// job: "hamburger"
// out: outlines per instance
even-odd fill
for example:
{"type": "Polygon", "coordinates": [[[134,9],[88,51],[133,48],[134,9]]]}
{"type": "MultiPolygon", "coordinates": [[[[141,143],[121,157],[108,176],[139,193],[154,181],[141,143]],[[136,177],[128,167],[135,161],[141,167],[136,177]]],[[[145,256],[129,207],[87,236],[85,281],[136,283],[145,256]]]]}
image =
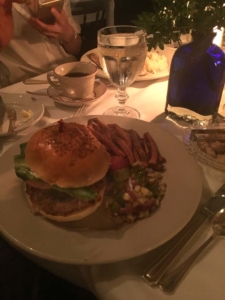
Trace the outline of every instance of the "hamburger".
{"type": "Polygon", "coordinates": [[[73,122],[65,123],[61,119],[58,123],[44,128],[33,134],[27,143],[20,145],[20,154],[14,157],[15,171],[17,176],[24,181],[27,199],[32,211],[54,221],[64,222],[78,220],[83,218],[93,213],[102,204],[105,187],[105,176],[108,170],[111,159],[110,155],[103,146],[89,130],[86,126],[73,122]]]}

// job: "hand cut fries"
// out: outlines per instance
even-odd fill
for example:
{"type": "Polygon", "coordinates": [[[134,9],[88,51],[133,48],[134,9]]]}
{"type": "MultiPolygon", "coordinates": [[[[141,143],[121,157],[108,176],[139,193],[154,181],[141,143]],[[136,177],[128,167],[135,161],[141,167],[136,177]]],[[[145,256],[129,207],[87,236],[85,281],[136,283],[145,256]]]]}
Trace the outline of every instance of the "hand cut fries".
{"type": "Polygon", "coordinates": [[[138,161],[143,163],[143,165],[148,166],[155,170],[159,171],[163,171],[165,169],[164,164],[167,160],[161,155],[156,143],[152,137],[149,132],[144,133],[142,138],[136,131],[132,130],[127,130],[122,128],[116,124],[106,124],[102,122],[97,118],[93,118],[88,120],[88,127],[92,133],[106,148],[110,154],[126,158],[130,165],[138,161]]]}

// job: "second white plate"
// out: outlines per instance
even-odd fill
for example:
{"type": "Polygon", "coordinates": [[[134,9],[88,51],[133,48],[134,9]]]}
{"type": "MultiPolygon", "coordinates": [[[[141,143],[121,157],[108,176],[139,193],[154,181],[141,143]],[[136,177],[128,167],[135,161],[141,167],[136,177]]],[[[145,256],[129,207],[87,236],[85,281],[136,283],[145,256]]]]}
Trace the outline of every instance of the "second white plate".
{"type": "MultiPolygon", "coordinates": [[[[168,63],[168,67],[167,69],[156,74],[147,73],[146,75],[137,77],[136,81],[145,81],[158,79],[166,77],[169,75],[169,70],[172,58],[174,54],[176,49],[174,48],[165,46],[164,50],[158,49],[157,48],[157,52],[161,55],[165,55],[167,59],[168,63]]],[[[97,53],[97,49],[92,49],[84,54],[81,58],[81,61],[87,62],[91,62],[87,55],[94,52],[95,53],[97,53]]],[[[108,78],[106,74],[103,70],[99,69],[98,68],[97,75],[100,77],[104,78],[108,78]]]]}

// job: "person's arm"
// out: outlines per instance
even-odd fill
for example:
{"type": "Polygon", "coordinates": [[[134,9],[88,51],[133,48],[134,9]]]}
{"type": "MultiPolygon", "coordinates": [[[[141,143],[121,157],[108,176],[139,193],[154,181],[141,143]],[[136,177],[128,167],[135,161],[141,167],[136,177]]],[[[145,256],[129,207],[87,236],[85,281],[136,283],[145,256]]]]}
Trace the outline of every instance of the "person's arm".
{"type": "MultiPolygon", "coordinates": [[[[31,17],[29,20],[30,25],[34,27],[38,31],[45,36],[54,38],[58,39],[65,50],[69,54],[76,55],[80,52],[81,44],[82,43],[81,38],[79,34],[80,30],[80,26],[75,21],[71,20],[71,16],[67,10],[60,13],[54,8],[52,8],[51,11],[55,18],[55,23],[50,25],[51,24],[46,24],[35,18],[31,17]]],[[[66,10],[66,5],[65,8],[66,10]]]]}
{"type": "MultiPolygon", "coordinates": [[[[65,41],[61,40],[61,43],[63,47],[67,53],[74,54],[74,46],[77,51],[78,47],[80,50],[81,46],[82,40],[80,36],[81,28],[79,23],[75,21],[74,17],[72,16],[71,9],[70,1],[66,0],[65,1],[64,6],[63,10],[64,9],[67,19],[69,23],[73,28],[74,29],[74,33],[72,38],[70,41],[66,40],[65,41]]],[[[79,52],[75,54],[75,55],[79,53],[79,52]]]]}
{"type": "Polygon", "coordinates": [[[53,7],[51,11],[54,16],[56,20],[56,24],[58,22],[62,24],[64,29],[61,35],[62,36],[58,36],[60,43],[68,54],[76,55],[79,53],[81,46],[82,41],[80,35],[76,31],[73,26],[69,23],[68,17],[65,15],[66,19],[62,18],[62,14],[58,13],[59,12],[55,9],[53,7]]]}
{"type": "Polygon", "coordinates": [[[80,35],[73,30],[73,34],[72,34],[70,39],[65,39],[65,38],[60,40],[60,44],[62,45],[64,49],[68,54],[77,55],[79,52],[81,48],[82,41],[80,35]]]}

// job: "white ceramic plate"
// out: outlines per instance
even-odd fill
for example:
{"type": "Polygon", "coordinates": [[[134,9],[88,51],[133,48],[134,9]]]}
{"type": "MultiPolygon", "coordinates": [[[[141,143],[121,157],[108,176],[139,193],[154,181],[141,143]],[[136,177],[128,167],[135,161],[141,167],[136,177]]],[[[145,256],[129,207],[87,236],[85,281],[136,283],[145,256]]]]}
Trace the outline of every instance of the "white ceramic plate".
{"type": "MultiPolygon", "coordinates": [[[[158,54],[165,55],[168,61],[168,68],[165,70],[156,74],[152,74],[148,73],[146,75],[137,77],[136,81],[145,81],[158,79],[163,78],[169,75],[169,70],[171,61],[174,53],[176,49],[171,47],[165,47],[165,50],[157,49],[158,54]]],[[[93,52],[97,53],[97,49],[92,49],[86,53],[81,57],[81,61],[87,62],[91,62],[87,55],[93,52]]],[[[107,78],[107,76],[105,72],[100,69],[98,69],[97,74],[97,76],[104,78],[107,78]]]]}
{"type": "MultiPolygon", "coordinates": [[[[76,223],[77,229],[65,227],[51,223],[39,216],[34,216],[30,211],[25,200],[22,182],[16,177],[13,167],[13,156],[19,152],[19,144],[28,140],[29,135],[15,143],[0,159],[0,184],[1,188],[0,207],[0,229],[3,235],[18,247],[34,255],[51,260],[65,263],[84,264],[99,264],[119,261],[138,256],[157,247],[170,239],[184,227],[193,215],[198,207],[201,196],[202,185],[199,167],[193,157],[188,154],[183,145],[178,139],[154,124],[139,120],[128,118],[105,116],[85,116],[67,120],[87,124],[87,120],[93,117],[97,117],[105,123],[116,123],[123,127],[128,129],[132,128],[141,134],[148,131],[151,133],[157,143],[162,154],[167,160],[166,166],[167,170],[164,174],[164,180],[168,185],[165,197],[162,202],[161,207],[151,217],[123,227],[117,230],[81,229],[82,226],[86,227],[91,222],[96,226],[94,219],[100,212],[76,223]]],[[[102,219],[97,218],[97,222],[102,219]]]]}
{"type": "Polygon", "coordinates": [[[75,100],[67,97],[63,95],[61,91],[51,86],[49,86],[49,88],[47,90],[48,95],[56,102],[62,104],[66,106],[77,107],[84,105],[89,105],[95,102],[101,98],[105,93],[107,89],[106,85],[102,82],[100,81],[99,83],[95,85],[93,94],[88,97],[88,98],[80,100],[75,100]]]}
{"type": "MultiPolygon", "coordinates": [[[[17,120],[15,123],[16,129],[15,127],[15,132],[18,132],[27,128],[33,125],[40,120],[44,113],[44,108],[43,104],[38,101],[32,101],[31,96],[26,94],[13,94],[1,93],[2,98],[6,106],[10,106],[14,108],[16,110],[17,116],[17,120]],[[23,110],[28,111],[28,110],[32,111],[32,115],[28,118],[23,117],[21,113],[23,110]]],[[[7,136],[8,134],[9,121],[7,117],[7,114],[5,114],[4,121],[2,127],[0,131],[0,137],[3,136],[7,136]]]]}

